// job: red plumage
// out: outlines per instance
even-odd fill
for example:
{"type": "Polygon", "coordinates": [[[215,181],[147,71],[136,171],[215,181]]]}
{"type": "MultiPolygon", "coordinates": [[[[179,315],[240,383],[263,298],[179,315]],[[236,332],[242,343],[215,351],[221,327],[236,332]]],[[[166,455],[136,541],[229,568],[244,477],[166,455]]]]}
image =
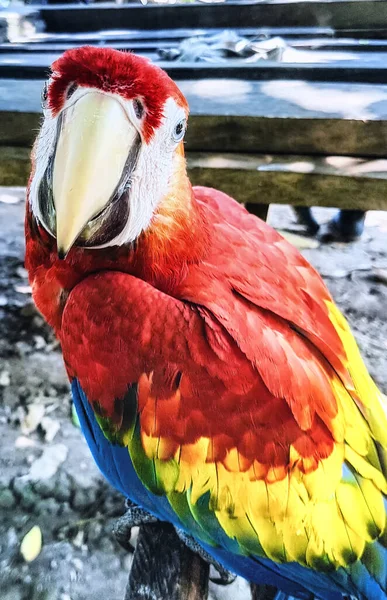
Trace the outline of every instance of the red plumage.
{"type": "Polygon", "coordinates": [[[26,217],[26,263],[36,304],[60,340],[81,426],[99,467],[111,483],[139,505],[194,536],[215,557],[248,579],[269,583],[297,596],[298,585],[318,596],[346,593],[377,599],[385,596],[384,551],[386,474],[384,456],[387,445],[385,403],[366,370],[348,326],[316,272],[290,243],[223,193],[209,188],[192,188],[185,168],[183,141],[188,108],[177,86],[158,68],[145,59],[108,49],[85,48],[68,51],[53,67],[43,128],[35,146],[26,217]]]}
{"type": "Polygon", "coordinates": [[[334,443],[331,422],[338,412],[330,380],[335,371],[351,386],[345,366],[345,352],[323,301],[331,299],[321,279],[296,250],[267,225],[257,219],[222,192],[195,187],[192,214],[196,217],[195,240],[185,227],[189,224],[176,222],[168,240],[159,240],[157,226],[139,239],[135,249],[109,248],[102,252],[73,249],[65,262],[57,260],[55,242],[48,243],[44,251],[27,215],[27,266],[35,283],[35,300],[44,314],[49,314],[59,336],[70,377],[76,375],[88,397],[100,414],[113,418],[117,425],[121,423],[123,406],[114,400],[124,397],[129,382],[139,382],[139,405],[142,429],[147,434],[170,439],[170,447],[164,450],[164,458],[172,457],[181,443],[190,444],[202,436],[212,437],[213,443],[208,460],[227,461],[227,450],[236,446],[241,456],[241,470],[247,470],[258,457],[261,464],[258,478],[265,476],[271,466],[283,467],[283,475],[290,466],[289,449],[291,445],[306,459],[305,470],[316,468],[319,459],[330,455],[334,443]],[[47,303],[45,289],[48,279],[50,290],[57,286],[58,302],[53,313],[52,296],[47,303]],[[145,258],[150,251],[149,244],[157,245],[158,253],[153,255],[152,272],[145,258]],[[181,250],[174,254],[168,246],[176,237],[180,240],[181,250]],[[67,298],[63,315],[60,297],[67,298]],[[154,372],[153,380],[144,375],[154,372]]]}

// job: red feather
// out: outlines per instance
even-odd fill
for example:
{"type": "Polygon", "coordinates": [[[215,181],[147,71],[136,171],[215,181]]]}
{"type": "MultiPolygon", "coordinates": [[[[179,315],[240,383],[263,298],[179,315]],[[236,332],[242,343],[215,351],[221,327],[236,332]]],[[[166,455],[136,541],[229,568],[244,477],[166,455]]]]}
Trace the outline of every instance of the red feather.
{"type": "Polygon", "coordinates": [[[75,82],[81,86],[97,88],[104,91],[118,94],[126,100],[140,99],[145,108],[145,116],[143,133],[146,141],[150,140],[155,130],[160,124],[163,114],[163,107],[168,97],[173,97],[177,103],[188,111],[188,104],[179,89],[163,70],[158,68],[145,58],[130,53],[126,53],[108,48],[98,48],[85,46],[66,51],[52,66],[52,79],[48,92],[48,104],[54,115],[58,113],[64,104],[69,87],[75,82]]]}
{"type": "Polygon", "coordinates": [[[138,383],[141,424],[145,433],[171,440],[163,448],[163,457],[173,456],[180,444],[190,444],[205,436],[213,439],[207,460],[221,460],[228,468],[227,451],[235,446],[240,454],[240,468],[246,470],[253,464],[258,477],[265,477],[271,465],[283,469],[283,477],[290,466],[290,444],[306,459],[305,470],[315,469],[319,459],[329,455],[334,445],[332,422],[338,411],[331,384],[335,371],[351,385],[345,366],[346,355],[323,302],[331,299],[320,278],[299,253],[266,224],[249,215],[245,209],[219,191],[195,187],[194,216],[195,245],[181,223],[176,223],[176,234],[181,247],[171,260],[171,253],[163,237],[153,273],[158,272],[158,281],[146,268],[150,243],[157,244],[158,228],[140,238],[136,250],[106,249],[102,252],[74,249],[65,262],[56,260],[54,242],[44,244],[31,227],[31,216],[27,218],[28,264],[35,287],[35,298],[42,311],[55,323],[70,376],[77,376],[91,403],[97,403],[102,413],[120,424],[122,406],[114,400],[124,396],[129,384],[138,383]],[[49,277],[51,290],[61,289],[66,299],[64,311],[61,303],[48,302],[44,279],[49,277]],[[169,276],[171,270],[179,274],[172,283],[169,276]],[[203,236],[211,242],[203,245],[203,236]]]}

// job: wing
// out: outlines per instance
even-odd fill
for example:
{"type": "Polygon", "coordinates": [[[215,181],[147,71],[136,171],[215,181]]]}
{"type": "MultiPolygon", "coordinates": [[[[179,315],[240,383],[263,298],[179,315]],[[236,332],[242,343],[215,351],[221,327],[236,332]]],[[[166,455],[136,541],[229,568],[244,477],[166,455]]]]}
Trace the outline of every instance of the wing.
{"type": "MultiPolygon", "coordinates": [[[[91,276],[71,291],[63,315],[61,341],[70,378],[76,378],[86,395],[105,434],[112,444],[127,448],[128,469],[133,467],[147,490],[164,498],[187,530],[204,543],[224,548],[231,553],[272,560],[292,568],[295,563],[330,573],[342,589],[355,590],[367,584],[362,570],[364,562],[373,576],[373,582],[386,589],[384,547],[377,541],[385,530],[385,473],[386,419],[381,396],[367,374],[346,323],[334,307],[319,278],[310,271],[304,278],[311,301],[305,294],[294,313],[280,276],[275,282],[254,273],[254,280],[232,271],[227,279],[218,264],[227,266],[227,252],[223,249],[219,262],[207,263],[208,279],[198,272],[194,300],[194,268],[181,292],[184,302],[166,295],[138,279],[122,273],[106,272],[91,276]],[[313,312],[320,289],[324,291],[317,312],[313,312]],[[259,297],[253,294],[255,280],[262,291],[259,297]],[[323,353],[328,341],[331,351],[323,353]],[[270,297],[276,303],[268,309],[270,297]]],[[[241,263],[259,270],[259,260],[249,263],[241,253],[241,263]]],[[[238,240],[237,249],[246,253],[245,244],[238,240]]],[[[282,255],[286,257],[286,249],[279,240],[282,255]]],[[[301,579],[298,573],[292,571],[290,577],[301,579]]],[[[305,269],[302,258],[293,258],[305,269]]]]}

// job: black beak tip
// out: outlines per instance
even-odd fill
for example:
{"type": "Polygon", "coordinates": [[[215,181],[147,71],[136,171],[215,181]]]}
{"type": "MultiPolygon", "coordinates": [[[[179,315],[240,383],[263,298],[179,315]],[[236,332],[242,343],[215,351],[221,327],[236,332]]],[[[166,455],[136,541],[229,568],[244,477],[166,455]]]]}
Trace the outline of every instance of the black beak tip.
{"type": "Polygon", "coordinates": [[[59,260],[64,260],[66,258],[67,254],[62,248],[58,248],[57,253],[57,257],[58,255],[59,260]]]}

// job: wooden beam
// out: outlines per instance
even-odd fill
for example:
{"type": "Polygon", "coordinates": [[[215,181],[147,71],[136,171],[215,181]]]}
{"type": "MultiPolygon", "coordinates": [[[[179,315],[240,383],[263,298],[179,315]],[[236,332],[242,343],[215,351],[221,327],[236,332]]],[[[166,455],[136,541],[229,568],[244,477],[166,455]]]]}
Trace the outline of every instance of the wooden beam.
{"type": "MultiPolygon", "coordinates": [[[[188,153],[188,167],[190,179],[194,185],[204,185],[222,190],[241,202],[247,204],[268,205],[272,203],[289,204],[296,206],[329,206],[350,209],[371,210],[387,210],[387,159],[371,161],[338,156],[319,158],[303,156],[271,156],[253,155],[188,153]]],[[[26,185],[30,169],[29,156],[29,149],[23,148],[0,146],[0,185],[17,186],[26,185]]]]}
{"type": "MultiPolygon", "coordinates": [[[[11,48],[19,49],[37,46],[37,49],[58,45],[77,46],[84,44],[101,43],[106,44],[127,43],[138,42],[143,43],[151,41],[161,43],[167,41],[171,43],[177,43],[189,37],[210,36],[222,33],[224,28],[213,27],[209,28],[188,28],[151,30],[145,29],[125,29],[76,33],[33,33],[27,38],[13,43],[11,48]]],[[[284,27],[243,27],[233,29],[238,35],[255,39],[259,36],[268,37],[280,37],[294,41],[306,38],[323,38],[329,40],[334,40],[336,32],[331,28],[327,27],[313,27],[309,28],[295,27],[290,28],[284,27]]],[[[11,46],[8,42],[1,45],[5,50],[11,46]]],[[[371,40],[375,43],[380,40],[371,40]]]]}
{"type": "MultiPolygon", "coordinates": [[[[330,51],[351,52],[352,58],[357,53],[361,52],[364,59],[369,60],[367,54],[387,51],[387,40],[377,40],[373,39],[361,40],[350,38],[332,38],[333,33],[325,36],[316,32],[317,34],[298,38],[289,35],[281,36],[287,46],[301,50],[330,51]]],[[[105,36],[103,47],[131,51],[138,53],[156,53],[161,49],[177,48],[183,39],[200,35],[211,36],[222,32],[218,29],[202,31],[193,30],[184,30],[186,35],[182,35],[181,30],[173,30],[163,39],[155,35],[144,36],[139,30],[137,38],[128,34],[128,39],[119,33],[115,36],[105,36]],[[172,33],[179,33],[173,37],[172,33]]],[[[0,43],[0,59],[2,54],[16,55],[46,53],[61,53],[84,44],[90,44],[93,40],[101,44],[100,33],[93,36],[89,34],[82,37],[74,35],[73,39],[63,40],[61,34],[42,39],[37,36],[36,41],[29,39],[25,42],[11,43],[0,43]]],[[[258,36],[273,36],[278,34],[267,33],[268,29],[264,28],[260,30],[243,30],[249,32],[244,34],[242,30],[233,30],[242,37],[256,40],[258,36]]]]}
{"type": "MultiPolygon", "coordinates": [[[[343,155],[370,157],[385,157],[387,145],[387,85],[361,85],[341,83],[315,83],[280,81],[261,82],[218,80],[184,81],[178,83],[189,102],[191,113],[186,139],[186,148],[191,151],[221,152],[225,149],[237,153],[328,155],[339,153],[343,155]]],[[[41,117],[41,93],[44,81],[20,80],[0,80],[0,145],[30,147],[38,130],[41,117]]]]}
{"type": "MultiPolygon", "coordinates": [[[[178,43],[184,39],[201,35],[213,35],[221,33],[225,29],[214,26],[206,29],[200,28],[179,27],[178,29],[159,29],[155,30],[143,29],[122,29],[105,31],[62,33],[52,33],[36,34],[32,32],[24,41],[12,44],[11,49],[19,50],[23,48],[41,50],[48,46],[64,45],[70,47],[77,45],[97,43],[109,44],[138,42],[143,43],[151,41],[161,43],[166,41],[174,43],[178,43]]],[[[291,39],[302,39],[306,37],[316,37],[332,39],[335,35],[334,29],[327,27],[314,27],[310,28],[294,27],[244,27],[240,28],[232,27],[239,34],[237,35],[257,38],[257,36],[272,37],[278,36],[291,39]]],[[[10,48],[10,44],[2,44],[0,48],[4,50],[10,48]]]]}
{"type": "MultiPolygon", "coordinates": [[[[207,62],[163,61],[158,59],[156,63],[175,80],[229,79],[235,79],[253,81],[263,81],[283,79],[294,80],[301,80],[309,82],[340,82],[344,81],[363,84],[383,84],[387,79],[387,53],[373,53],[370,60],[368,52],[366,61],[360,52],[352,59],[353,52],[348,52],[348,60],[337,60],[325,58],[326,62],[321,62],[323,55],[317,51],[310,51],[304,63],[300,54],[298,62],[281,62],[266,60],[250,63],[240,61],[211,63],[207,62]],[[311,54],[314,60],[310,63],[311,54]]],[[[23,79],[39,79],[48,77],[50,66],[60,54],[40,53],[31,54],[27,52],[18,55],[17,63],[13,54],[1,53],[0,72],[0,78],[23,79]]],[[[153,60],[157,59],[156,53],[145,52],[141,54],[153,60]]]]}
{"type": "Polygon", "coordinates": [[[16,112],[0,111],[0,145],[10,146],[31,147],[39,129],[41,118],[41,114],[34,112],[16,112]]]}
{"type": "Polygon", "coordinates": [[[27,185],[31,165],[30,164],[30,150],[26,148],[12,147],[0,147],[0,186],[23,186],[27,185]]]}
{"type": "Polygon", "coordinates": [[[247,1],[228,2],[226,11],[224,4],[210,4],[194,3],[174,5],[163,5],[152,4],[145,6],[135,3],[119,6],[113,6],[109,3],[87,6],[69,4],[41,8],[41,14],[48,32],[57,33],[85,32],[118,28],[142,28],[146,24],[147,29],[160,29],[186,27],[196,27],[200,28],[213,27],[215,22],[219,28],[277,26],[279,22],[284,27],[310,27],[323,25],[338,30],[350,30],[365,31],[373,28],[376,30],[387,29],[387,3],[383,0],[320,0],[289,2],[285,0],[264,0],[256,3],[247,1]]]}
{"type": "Polygon", "coordinates": [[[323,159],[308,157],[277,157],[225,154],[221,155],[193,153],[188,155],[188,165],[191,182],[195,185],[204,185],[221,189],[244,204],[289,204],[295,206],[316,206],[337,207],[346,209],[375,210],[387,210],[387,160],[367,161],[342,157],[329,157],[323,159]]]}
{"type": "Polygon", "coordinates": [[[236,115],[232,116],[193,115],[190,119],[186,139],[186,146],[189,151],[221,152],[225,149],[237,153],[304,154],[329,155],[339,152],[343,155],[370,157],[382,157],[386,155],[387,141],[387,120],[368,120],[327,118],[314,118],[306,115],[300,118],[293,116],[285,117],[245,117],[236,115]]]}

